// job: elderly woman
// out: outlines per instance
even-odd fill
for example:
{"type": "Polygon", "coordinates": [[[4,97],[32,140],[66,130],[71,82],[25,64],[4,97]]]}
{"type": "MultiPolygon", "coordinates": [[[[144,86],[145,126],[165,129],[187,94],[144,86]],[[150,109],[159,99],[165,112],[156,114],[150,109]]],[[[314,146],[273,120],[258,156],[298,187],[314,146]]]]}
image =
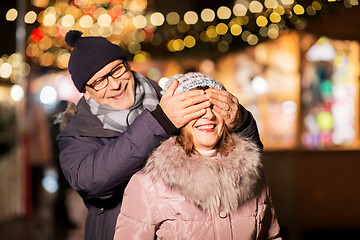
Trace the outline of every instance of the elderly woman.
{"type": "MultiPolygon", "coordinates": [[[[131,179],[125,191],[123,202],[116,226],[114,240],[127,239],[166,239],[170,240],[183,239],[205,240],[250,239],[280,239],[278,223],[276,219],[269,192],[263,173],[263,167],[260,153],[255,144],[234,134],[230,133],[222,117],[210,106],[202,117],[190,122],[180,130],[180,134],[165,141],[153,152],[143,170],[135,174],[131,179]]],[[[188,73],[183,75],[176,75],[169,79],[167,87],[175,77],[180,82],[174,94],[202,88],[205,92],[212,88],[223,89],[222,85],[206,75],[199,73],[188,73]]]]}

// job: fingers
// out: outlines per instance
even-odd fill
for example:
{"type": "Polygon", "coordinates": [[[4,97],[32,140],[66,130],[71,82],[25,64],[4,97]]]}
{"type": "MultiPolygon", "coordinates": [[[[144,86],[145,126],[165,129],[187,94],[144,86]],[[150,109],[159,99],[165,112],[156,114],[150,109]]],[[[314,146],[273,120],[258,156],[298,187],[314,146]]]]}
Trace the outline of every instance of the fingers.
{"type": "Polygon", "coordinates": [[[232,116],[230,111],[226,110],[215,105],[213,105],[213,109],[221,115],[225,120],[227,119],[231,119],[231,115],[232,116]]]}
{"type": "Polygon", "coordinates": [[[193,112],[192,112],[188,114],[182,116],[181,121],[179,125],[181,126],[181,127],[185,125],[191,121],[195,119],[197,119],[204,115],[206,112],[206,110],[204,108],[197,111],[193,112]]]}
{"type": "Polygon", "coordinates": [[[218,107],[219,107],[226,111],[230,111],[233,107],[234,109],[234,105],[238,105],[238,99],[230,93],[226,91],[222,90],[214,89],[208,89],[207,88],[206,93],[210,95],[210,99],[209,100],[210,102],[218,107]]]}
{"type": "Polygon", "coordinates": [[[239,125],[241,121],[241,112],[238,99],[230,93],[226,91],[222,90],[214,89],[207,89],[206,94],[210,95],[210,99],[209,100],[212,105],[213,103],[213,109],[221,115],[224,119],[226,124],[232,129],[239,125]]]}
{"type": "Polygon", "coordinates": [[[181,104],[184,108],[189,106],[198,104],[202,102],[207,101],[209,100],[210,96],[206,94],[204,94],[204,92],[202,90],[198,92],[200,93],[194,94],[188,94],[186,93],[194,92],[196,91],[191,91],[180,94],[175,97],[177,97],[176,99],[178,102],[180,106],[181,104]],[[202,91],[202,93],[200,92],[202,91]]]}
{"type": "Polygon", "coordinates": [[[174,79],[168,88],[163,95],[163,97],[173,96],[174,93],[178,85],[178,80],[176,79],[174,79]]]}

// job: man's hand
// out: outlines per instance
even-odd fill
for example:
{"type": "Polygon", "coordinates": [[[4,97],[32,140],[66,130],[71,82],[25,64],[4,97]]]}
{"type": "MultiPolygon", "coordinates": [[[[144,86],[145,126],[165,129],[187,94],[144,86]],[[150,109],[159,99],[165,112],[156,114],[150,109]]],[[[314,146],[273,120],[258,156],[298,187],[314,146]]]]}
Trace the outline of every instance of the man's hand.
{"type": "Polygon", "coordinates": [[[205,90],[206,94],[210,96],[209,100],[212,105],[213,103],[213,109],[221,115],[224,119],[226,124],[229,128],[234,129],[240,125],[242,119],[241,112],[238,99],[229,92],[227,91],[210,88],[205,90]]]}
{"type": "Polygon", "coordinates": [[[204,90],[195,90],[189,91],[175,95],[173,95],[178,85],[178,81],[174,80],[164,94],[161,99],[159,104],[162,109],[167,116],[175,126],[175,127],[180,128],[185,125],[192,120],[200,117],[206,113],[205,109],[211,105],[209,101],[210,96],[209,94],[205,94],[204,90]]]}

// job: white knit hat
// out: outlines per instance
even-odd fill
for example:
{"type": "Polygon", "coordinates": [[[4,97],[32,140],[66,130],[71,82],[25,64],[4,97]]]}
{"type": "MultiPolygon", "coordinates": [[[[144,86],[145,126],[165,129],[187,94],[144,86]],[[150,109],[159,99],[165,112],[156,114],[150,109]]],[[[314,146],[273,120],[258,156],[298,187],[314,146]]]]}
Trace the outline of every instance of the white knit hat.
{"type": "Polygon", "coordinates": [[[177,79],[179,83],[174,93],[174,95],[188,91],[198,87],[206,87],[218,89],[223,90],[225,90],[223,86],[208,75],[197,72],[187,72],[189,73],[181,74],[177,74],[169,78],[165,84],[163,92],[165,92],[170,85],[174,79],[177,79]]]}

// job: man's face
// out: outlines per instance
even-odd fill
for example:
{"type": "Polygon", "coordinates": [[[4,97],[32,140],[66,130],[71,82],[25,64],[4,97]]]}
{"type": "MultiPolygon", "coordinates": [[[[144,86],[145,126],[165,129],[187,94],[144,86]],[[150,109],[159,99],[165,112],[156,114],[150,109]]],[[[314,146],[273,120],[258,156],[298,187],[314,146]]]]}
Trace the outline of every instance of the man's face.
{"type": "MultiPolygon", "coordinates": [[[[120,77],[115,80],[112,76],[108,76],[109,84],[105,88],[98,91],[94,90],[92,87],[86,86],[84,94],[85,99],[88,100],[92,97],[98,104],[106,105],[116,109],[122,110],[130,108],[134,104],[135,94],[135,82],[134,77],[132,73],[129,68],[128,68],[124,74],[120,77]]],[[[122,60],[115,60],[104,67],[92,76],[92,78],[87,82],[87,86],[93,84],[95,81],[111,72],[115,67],[122,63],[122,60]]]]}

